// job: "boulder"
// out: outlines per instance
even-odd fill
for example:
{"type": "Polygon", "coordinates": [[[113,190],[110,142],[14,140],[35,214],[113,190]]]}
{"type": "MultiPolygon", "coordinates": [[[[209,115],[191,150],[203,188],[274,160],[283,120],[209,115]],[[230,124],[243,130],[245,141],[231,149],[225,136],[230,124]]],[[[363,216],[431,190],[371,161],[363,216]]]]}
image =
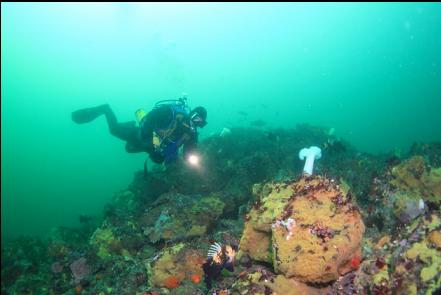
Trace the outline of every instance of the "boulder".
{"type": "Polygon", "coordinates": [[[358,267],[361,259],[360,245],[365,228],[360,213],[352,201],[351,193],[344,189],[334,180],[317,176],[302,178],[298,181],[290,181],[282,183],[268,183],[262,186],[255,186],[254,192],[257,196],[258,200],[248,216],[248,220],[240,244],[241,253],[247,253],[254,260],[264,261],[271,257],[275,272],[283,275],[287,278],[294,278],[299,281],[311,283],[323,283],[335,280],[340,276],[358,267]],[[264,237],[258,241],[257,235],[264,237]],[[267,246],[269,238],[271,247],[267,246]],[[250,241],[257,241],[253,245],[250,241]]]}

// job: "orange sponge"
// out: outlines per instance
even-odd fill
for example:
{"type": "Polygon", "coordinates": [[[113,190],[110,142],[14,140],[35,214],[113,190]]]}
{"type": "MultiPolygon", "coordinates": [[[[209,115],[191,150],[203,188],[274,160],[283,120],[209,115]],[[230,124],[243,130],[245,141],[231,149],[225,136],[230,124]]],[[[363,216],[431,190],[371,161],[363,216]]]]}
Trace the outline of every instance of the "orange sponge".
{"type": "Polygon", "coordinates": [[[179,286],[180,282],[180,280],[175,276],[169,276],[164,282],[164,286],[169,289],[175,288],[179,286]]]}

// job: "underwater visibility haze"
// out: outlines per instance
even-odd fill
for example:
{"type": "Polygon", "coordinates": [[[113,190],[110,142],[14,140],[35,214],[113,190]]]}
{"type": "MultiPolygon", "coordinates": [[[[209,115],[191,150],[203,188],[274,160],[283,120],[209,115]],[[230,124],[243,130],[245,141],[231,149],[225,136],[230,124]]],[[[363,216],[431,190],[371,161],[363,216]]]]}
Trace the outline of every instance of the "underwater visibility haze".
{"type": "Polygon", "coordinates": [[[290,278],[301,280],[304,294],[362,294],[363,288],[371,288],[372,294],[388,294],[388,290],[402,288],[408,294],[439,289],[441,272],[439,211],[441,187],[441,3],[1,3],[1,185],[2,293],[8,294],[46,294],[95,294],[112,287],[116,295],[131,289],[132,294],[164,294],[163,287],[174,292],[185,285],[191,294],[202,294],[212,288],[217,292],[243,292],[247,288],[244,283],[260,261],[264,263],[252,290],[283,293],[290,278]],[[84,125],[72,121],[73,110],[109,104],[119,122],[134,121],[136,109],[150,111],[157,101],[186,96],[190,107],[203,106],[207,111],[207,125],[199,130],[200,168],[196,170],[181,164],[168,169],[147,160],[148,180],[143,173],[147,153],[126,153],[125,142],[111,135],[104,115],[84,125]],[[344,251],[339,260],[305,274],[301,269],[314,264],[314,255],[302,257],[303,253],[328,253],[332,241],[344,251]],[[335,213],[354,228],[348,228],[333,219],[307,221],[315,213],[294,209],[307,207],[298,195],[323,205],[319,214],[335,213]],[[321,157],[315,156],[313,178],[301,177],[305,159],[299,159],[299,150],[313,146],[321,148],[321,157]],[[184,257],[168,276],[160,263],[164,248],[170,249],[167,255],[184,257]],[[320,247],[308,249],[296,236],[313,235],[320,247]],[[371,275],[361,275],[358,269],[370,260],[371,275]],[[298,261],[282,251],[295,248],[298,261]],[[400,276],[387,275],[387,267],[393,267],[400,276]],[[111,273],[120,273],[120,280],[110,281],[111,273]],[[407,253],[405,261],[393,255],[399,252],[407,253]],[[271,219],[273,223],[265,224],[259,216],[271,219]],[[151,261],[147,271],[140,261],[151,261]],[[186,243],[201,244],[197,250],[186,243]],[[271,217],[266,209],[276,208],[271,217]],[[322,288],[312,290],[309,283],[322,288]],[[413,230],[401,230],[412,224],[413,230]],[[12,248],[24,250],[18,255],[12,248]]]}

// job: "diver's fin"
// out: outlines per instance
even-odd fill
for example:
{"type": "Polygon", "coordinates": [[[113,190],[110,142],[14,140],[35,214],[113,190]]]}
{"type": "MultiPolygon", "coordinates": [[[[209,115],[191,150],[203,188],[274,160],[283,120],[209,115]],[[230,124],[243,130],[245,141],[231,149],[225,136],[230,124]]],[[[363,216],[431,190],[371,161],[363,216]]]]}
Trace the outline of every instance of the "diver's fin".
{"type": "Polygon", "coordinates": [[[72,119],[75,123],[80,124],[91,122],[99,116],[105,113],[105,107],[108,105],[102,105],[95,107],[82,109],[72,112],[72,119]]]}

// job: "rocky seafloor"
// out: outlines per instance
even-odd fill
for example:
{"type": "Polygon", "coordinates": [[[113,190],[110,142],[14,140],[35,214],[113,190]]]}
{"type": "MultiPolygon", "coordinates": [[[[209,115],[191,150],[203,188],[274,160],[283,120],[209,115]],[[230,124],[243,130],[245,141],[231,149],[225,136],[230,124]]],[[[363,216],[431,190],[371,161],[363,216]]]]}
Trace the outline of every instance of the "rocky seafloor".
{"type": "Polygon", "coordinates": [[[306,125],[299,125],[294,129],[235,128],[209,137],[200,143],[201,167],[196,169],[179,162],[166,168],[156,166],[146,175],[141,171],[136,173],[129,187],[117,193],[106,207],[102,218],[80,216],[81,226],[77,228],[56,227],[44,238],[24,237],[2,244],[1,259],[1,294],[138,294],[338,294],[439,294],[441,286],[441,143],[414,143],[406,155],[389,154],[373,155],[358,152],[348,143],[325,129],[306,125]],[[209,288],[204,280],[203,264],[207,257],[207,251],[214,242],[238,246],[233,272],[224,269],[209,288]],[[298,151],[313,144],[322,148],[322,158],[315,161],[314,176],[301,175],[304,162],[298,159],[298,151]]]}

